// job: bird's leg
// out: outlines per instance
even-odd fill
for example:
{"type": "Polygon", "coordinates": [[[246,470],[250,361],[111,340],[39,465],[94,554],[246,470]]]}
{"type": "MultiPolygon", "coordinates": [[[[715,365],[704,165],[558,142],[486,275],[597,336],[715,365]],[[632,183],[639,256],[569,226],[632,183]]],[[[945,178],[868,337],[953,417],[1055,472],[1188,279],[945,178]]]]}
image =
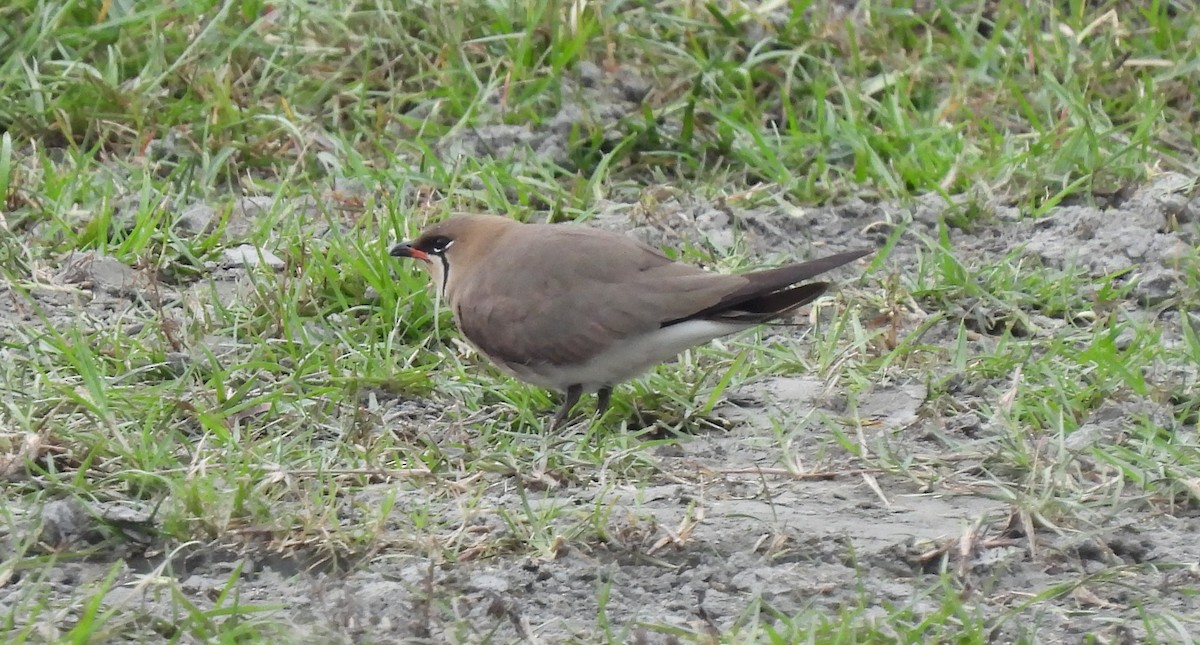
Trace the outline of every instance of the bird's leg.
{"type": "Polygon", "coordinates": [[[606,386],[600,388],[597,392],[597,402],[596,417],[598,418],[602,417],[608,408],[611,402],[612,386],[606,386]]]}
{"type": "Polygon", "coordinates": [[[582,394],[582,385],[576,384],[568,387],[562,404],[552,421],[550,428],[551,433],[556,431],[567,419],[571,410],[579,400],[582,394]]]}

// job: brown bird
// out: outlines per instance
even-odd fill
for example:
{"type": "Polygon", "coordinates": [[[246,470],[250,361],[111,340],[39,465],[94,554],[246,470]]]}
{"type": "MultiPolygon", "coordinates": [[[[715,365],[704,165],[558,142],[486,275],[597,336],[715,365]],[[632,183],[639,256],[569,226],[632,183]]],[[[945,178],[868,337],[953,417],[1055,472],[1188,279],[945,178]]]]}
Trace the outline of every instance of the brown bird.
{"type": "Polygon", "coordinates": [[[508,375],[538,386],[564,392],[566,396],[552,423],[552,429],[563,423],[584,392],[597,392],[597,414],[604,414],[614,386],[696,345],[776,319],[817,298],[830,284],[823,282],[797,283],[867,255],[871,250],[852,251],[783,267],[735,275],[714,273],[669,259],[659,251],[619,233],[562,224],[526,224],[500,216],[460,214],[430,226],[414,240],[394,245],[389,255],[421,260],[432,276],[439,298],[451,308],[457,326],[470,344],[508,375]]]}

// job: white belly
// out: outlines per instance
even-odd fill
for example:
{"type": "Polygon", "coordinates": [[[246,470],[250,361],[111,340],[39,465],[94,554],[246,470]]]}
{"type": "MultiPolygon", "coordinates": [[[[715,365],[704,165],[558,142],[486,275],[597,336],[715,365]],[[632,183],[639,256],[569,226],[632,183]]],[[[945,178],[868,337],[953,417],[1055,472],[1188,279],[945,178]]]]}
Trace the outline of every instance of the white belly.
{"type": "Polygon", "coordinates": [[[533,366],[496,363],[501,370],[517,378],[541,387],[563,391],[572,385],[581,385],[584,392],[591,392],[623,382],[637,376],[655,365],[672,359],[688,348],[708,342],[713,339],[746,329],[754,325],[712,322],[705,320],[693,320],[669,326],[644,335],[627,339],[613,345],[605,352],[582,364],[566,366],[545,364],[533,366]]]}

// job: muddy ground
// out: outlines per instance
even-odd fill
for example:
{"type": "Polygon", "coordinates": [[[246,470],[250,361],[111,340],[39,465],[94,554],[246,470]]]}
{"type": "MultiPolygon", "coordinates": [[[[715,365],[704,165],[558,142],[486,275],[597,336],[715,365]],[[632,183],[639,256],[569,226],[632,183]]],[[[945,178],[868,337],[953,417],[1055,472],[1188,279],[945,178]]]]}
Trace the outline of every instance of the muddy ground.
{"type": "MultiPolygon", "coordinates": [[[[330,565],[301,548],[295,553],[256,547],[253,539],[219,539],[207,544],[179,545],[129,539],[126,546],[59,563],[46,578],[12,576],[0,583],[0,603],[34,583],[44,585],[48,607],[113,573],[117,580],[104,600],[136,617],[148,639],[169,637],[173,602],[156,578],[170,577],[196,606],[210,606],[223,594],[234,568],[241,567],[234,590],[240,603],[264,606],[262,617],[295,626],[291,636],[311,642],[676,642],[671,626],[706,635],[780,615],[822,617],[859,608],[863,622],[891,607],[911,607],[915,617],[940,605],[926,594],[948,576],[960,586],[962,603],[989,625],[1000,643],[1036,632],[1043,642],[1077,642],[1094,633],[1107,642],[1136,642],[1144,632],[1139,613],[1200,613],[1200,568],[1154,569],[1144,563],[1197,563],[1200,514],[1186,504],[1170,513],[1133,490],[1059,530],[1041,526],[1034,537],[980,468],[1004,430],[978,412],[982,401],[994,406],[1010,385],[1007,378],[958,382],[944,390],[955,402],[930,402],[929,383],[942,382],[941,365],[895,366],[883,380],[853,396],[865,454],[886,450],[910,464],[906,472],[874,467],[824,440],[850,412],[845,385],[815,375],[764,379],[730,392],[715,413],[725,428],[704,428],[674,444],[647,450],[658,466],[648,482],[626,482],[600,471],[539,488],[499,474],[469,511],[448,501],[440,506],[442,535],[469,545],[514,539],[502,515],[543,506],[604,512],[606,540],[566,536],[515,556],[489,550],[485,557],[449,561],[410,541],[404,511],[447,483],[418,478],[385,480],[346,499],[347,509],[396,494],[396,526],[383,528],[374,551],[330,565]],[[1065,584],[1074,591],[1038,597],[1065,584]],[[1100,571],[1120,571],[1115,577],[1088,577],[1100,571]]],[[[1165,344],[1184,342],[1180,313],[1159,308],[1181,290],[1184,278],[1171,262],[1196,244],[1200,210],[1194,179],[1166,173],[1103,206],[1062,205],[1034,221],[1006,205],[971,197],[986,210],[971,227],[947,230],[954,255],[965,267],[979,266],[1008,257],[1100,276],[1131,267],[1135,284],[1122,315],[1159,318],[1165,344]]],[[[819,208],[741,208],[660,188],[649,201],[615,196],[591,224],[625,230],[656,243],[692,242],[731,248],[736,237],[750,256],[764,261],[877,244],[902,229],[878,275],[904,277],[936,245],[943,216],[958,207],[934,196],[911,205],[854,202],[819,208]]],[[[89,292],[90,299],[46,291],[37,295],[50,323],[88,316],[104,325],[130,314],[130,295],[143,288],[134,269],[92,254],[77,254],[52,267],[61,282],[89,292]]],[[[1101,407],[1075,440],[1080,451],[1059,453],[1099,480],[1114,474],[1087,456],[1088,441],[1117,441],[1126,426],[1149,415],[1194,444],[1195,426],[1183,426],[1164,404],[1130,395],[1101,407]]],[[[24,511],[47,543],[87,544],[99,521],[92,515],[120,513],[120,508],[63,501],[24,511]]],[[[553,150],[563,129],[551,122],[542,131],[512,126],[472,131],[486,146],[463,139],[444,143],[442,153],[512,155],[512,147],[553,150]]],[[[232,244],[226,260],[168,302],[185,303],[237,297],[247,265],[275,260],[232,244]]],[[[950,348],[964,319],[974,327],[973,348],[996,343],[993,304],[976,300],[929,326],[921,342],[950,348]]],[[[427,400],[386,401],[378,433],[416,427],[436,439],[442,419],[432,411],[453,402],[435,391],[427,400]]],[[[0,327],[41,324],[7,294],[0,298],[0,327]]],[[[857,268],[837,274],[850,304],[867,302],[874,287],[854,282],[857,268]]],[[[1195,386],[1196,365],[1164,365],[1161,379],[1195,386]]],[[[932,313],[909,307],[896,321],[901,336],[925,323],[932,313]]],[[[36,619],[47,638],[59,634],[72,617],[49,611],[36,619]]],[[[623,101],[635,103],[647,89],[637,78],[618,82],[623,101]]],[[[190,225],[202,230],[215,212],[192,205],[190,225]]],[[[255,204],[246,200],[233,216],[253,223],[255,204]]],[[[108,517],[137,537],[144,515],[122,522],[108,517]]],[[[1063,322],[1034,317],[1030,320],[1047,328],[1063,322]]]]}

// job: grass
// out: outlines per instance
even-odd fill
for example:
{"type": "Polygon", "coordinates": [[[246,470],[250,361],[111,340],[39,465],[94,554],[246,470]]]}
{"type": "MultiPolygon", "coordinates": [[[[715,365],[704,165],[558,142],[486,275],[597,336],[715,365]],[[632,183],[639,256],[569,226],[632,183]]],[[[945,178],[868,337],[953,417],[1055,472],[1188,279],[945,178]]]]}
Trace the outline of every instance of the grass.
{"type": "MultiPolygon", "coordinates": [[[[795,611],[748,594],[736,619],[685,626],[645,611],[630,621],[618,578],[601,587],[579,642],[629,640],[638,629],[695,642],[981,642],[993,634],[1033,642],[1065,612],[1084,609],[1101,622],[1136,606],[1139,639],[1195,638],[1197,623],[1143,587],[1106,592],[1188,563],[1147,560],[1063,575],[1047,587],[978,593],[975,584],[1011,585],[1001,573],[960,570],[983,543],[1013,542],[1004,562],[1062,568],[1056,540],[1108,535],[1118,517],[1142,524],[1192,514],[1200,503],[1200,444],[1196,437],[1200,268],[1193,249],[1174,262],[1180,284],[1167,301],[1141,305],[1131,276],[1043,266],[1019,252],[973,244],[1012,219],[1050,222],[1063,205],[1109,205],[1166,171],[1197,178],[1198,19],[1192,2],[862,3],[848,15],[835,2],[697,3],[519,1],[440,3],[17,0],[0,9],[0,466],[6,501],[0,531],[10,548],[0,561],[0,624],[13,642],[299,640],[308,633],[273,599],[244,599],[245,565],[266,553],[296,556],[295,570],[368,570],[412,553],[445,568],[551,562],[571,551],[619,564],[616,551],[673,570],[714,548],[701,508],[682,524],[612,510],[611,495],[669,485],[708,490],[711,475],[679,457],[714,437],[740,436],[718,418],[721,404],[771,378],[818,374],[846,414],[771,417],[761,464],[784,464],[788,474],[762,489],[792,491],[814,473],[860,472],[919,490],[988,496],[1005,510],[975,537],[942,542],[913,574],[910,598],[888,598],[868,581],[840,600],[795,611]],[[533,218],[662,227],[693,212],[760,213],[795,241],[884,236],[888,251],[821,305],[811,327],[759,332],[695,350],[618,391],[604,422],[557,437],[544,432],[553,397],[495,374],[464,346],[418,272],[387,257],[389,243],[462,209],[533,218]],[[930,394],[913,426],[879,428],[853,411],[888,382],[924,382],[930,394]],[[184,588],[188,566],[162,568],[184,546],[247,553],[207,595],[184,588]],[[72,251],[115,259],[129,282],[73,279],[64,268],[72,251]],[[50,539],[45,507],[63,499],[82,505],[89,520],[63,544],[50,539]],[[837,208],[861,199],[878,206],[867,230],[840,224],[837,208]],[[1112,402],[1141,406],[1134,421],[1087,426],[1112,402]],[[932,197],[948,205],[932,227],[910,216],[932,197]],[[253,244],[253,267],[230,267],[227,250],[253,244]],[[148,515],[121,522],[104,509],[133,502],[148,515]],[[944,421],[974,417],[963,435],[944,421]],[[139,579],[130,561],[156,563],[139,579]]],[[[432,573],[409,580],[417,633],[450,640],[502,641],[540,618],[503,611],[487,633],[432,573]]],[[[686,236],[680,258],[728,271],[785,259],[752,246],[752,230],[686,236]]],[[[1195,229],[1184,208],[1173,232],[1195,229]]],[[[853,561],[860,576],[880,562],[853,561]]]]}

